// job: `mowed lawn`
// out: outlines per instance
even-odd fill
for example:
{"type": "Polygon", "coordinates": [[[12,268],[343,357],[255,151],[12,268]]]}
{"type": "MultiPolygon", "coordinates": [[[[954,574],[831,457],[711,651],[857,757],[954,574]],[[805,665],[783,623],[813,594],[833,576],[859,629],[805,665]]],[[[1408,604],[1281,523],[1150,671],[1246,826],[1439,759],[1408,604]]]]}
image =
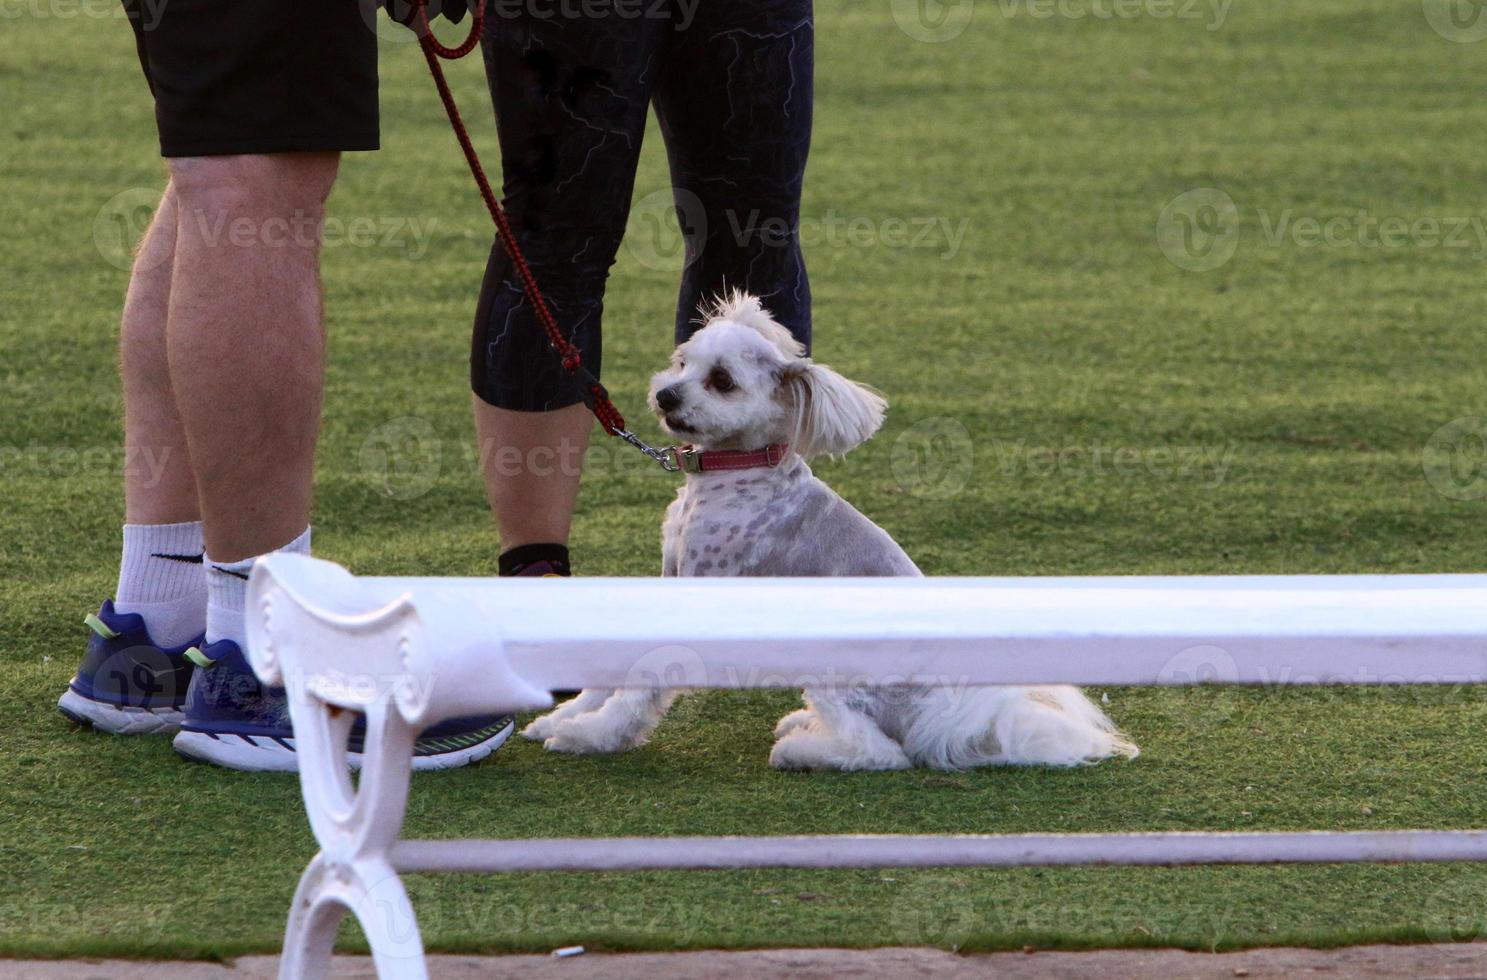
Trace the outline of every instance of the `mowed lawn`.
{"type": "MultiPolygon", "coordinates": [[[[1230,7],[1153,4],[1114,20],[1003,0],[980,4],[955,38],[956,22],[917,24],[913,4],[825,0],[819,8],[816,136],[804,207],[819,357],[890,394],[890,421],[874,443],[819,470],[936,575],[1459,572],[1487,570],[1487,503],[1480,434],[1487,403],[1483,318],[1487,201],[1487,42],[1415,0],[1238,0],[1230,7]]],[[[116,321],[126,277],[121,251],[162,186],[149,103],[126,24],[98,5],[17,4],[2,28],[0,283],[0,955],[215,956],[276,950],[296,877],[314,850],[294,779],[185,765],[163,740],[112,738],[73,728],[53,710],[85,639],[80,621],[113,587],[121,516],[116,321]]],[[[415,777],[407,831],[427,836],[1449,828],[1487,823],[1487,695],[1467,686],[1405,689],[1107,690],[1110,711],[1145,749],[1138,761],[1074,771],[798,775],[766,768],[772,722],[795,702],[788,692],[688,697],[642,751],[579,761],[515,743],[475,769],[415,777]]],[[[965,949],[1172,945],[1196,948],[1482,938],[1487,931],[1487,870],[1463,865],[1236,869],[685,873],[410,878],[428,944],[437,950],[658,949],[707,946],[932,944],[965,949]]],[[[384,151],[347,159],[330,211],[337,238],[324,257],[332,356],[318,483],[316,551],[361,573],[493,575],[497,547],[473,470],[466,375],[468,328],[490,234],[415,47],[393,37],[383,46],[384,151]]],[[[642,385],[667,354],[678,260],[653,221],[668,183],[660,140],[651,134],[634,193],[643,206],[608,290],[606,381],[643,430],[642,385]]],[[[597,452],[573,538],[584,575],[657,575],[660,518],[675,481],[606,445],[597,452]]],[[[477,60],[455,67],[455,87],[489,155],[494,141],[477,60]]]]}

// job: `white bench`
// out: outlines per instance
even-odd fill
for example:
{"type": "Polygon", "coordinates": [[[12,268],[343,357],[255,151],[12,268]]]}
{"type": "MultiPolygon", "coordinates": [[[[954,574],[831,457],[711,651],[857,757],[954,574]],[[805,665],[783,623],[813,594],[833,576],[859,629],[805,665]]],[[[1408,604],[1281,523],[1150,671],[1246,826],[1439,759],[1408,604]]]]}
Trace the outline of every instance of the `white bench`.
{"type": "Polygon", "coordinates": [[[969,866],[1487,860],[1487,831],[768,837],[482,841],[400,841],[415,735],[429,725],[460,715],[530,711],[551,706],[549,691],[587,687],[741,688],[874,683],[1168,685],[1210,682],[1253,685],[1482,683],[1487,680],[1487,575],[1004,579],[516,579],[355,578],[335,564],[294,555],[274,555],[255,567],[248,600],[249,658],[262,680],[289,687],[305,804],[320,850],[302,877],[288,918],[280,977],[323,977],[345,911],[358,916],[383,980],[421,980],[427,976],[420,933],[398,873],[420,871],[492,872],[703,868],[969,866]],[[366,714],[365,762],[355,790],[347,771],[345,745],[355,711],[366,714]]]}

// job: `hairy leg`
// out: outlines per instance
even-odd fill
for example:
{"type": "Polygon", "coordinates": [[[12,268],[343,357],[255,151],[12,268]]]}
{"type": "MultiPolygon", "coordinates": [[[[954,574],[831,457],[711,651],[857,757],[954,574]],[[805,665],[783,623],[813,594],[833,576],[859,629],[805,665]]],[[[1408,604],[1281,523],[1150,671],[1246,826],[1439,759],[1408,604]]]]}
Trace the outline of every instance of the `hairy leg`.
{"type": "Polygon", "coordinates": [[[491,406],[476,397],[473,404],[478,451],[487,500],[497,523],[502,551],[533,543],[562,543],[568,541],[572,516],[579,490],[583,460],[595,419],[582,403],[549,412],[520,412],[491,406]]]}
{"type": "Polygon", "coordinates": [[[283,154],[172,159],[171,170],[179,214],[167,333],[169,376],[194,469],[208,554],[228,563],[268,552],[296,538],[308,525],[314,452],[322,397],[324,346],[318,260],[321,221],[339,161],[334,153],[283,154]]]}
{"type": "Polygon", "coordinates": [[[609,696],[597,710],[584,712],[558,722],[544,744],[548,750],[574,754],[604,754],[636,748],[647,741],[670,707],[678,693],[674,690],[620,689],[609,696]]]}
{"type": "Polygon", "coordinates": [[[166,331],[177,236],[178,210],[174,184],[168,185],[150,227],[140,245],[126,297],[120,330],[120,367],[123,395],[125,451],[125,522],[158,526],[199,520],[196,486],[185,436],[170,379],[167,358],[166,331]]]}
{"type": "Polygon", "coordinates": [[[833,691],[807,691],[807,702],[815,717],[803,725],[792,728],[780,737],[771,751],[770,765],[777,768],[791,769],[856,771],[869,770],[890,770],[910,768],[912,763],[902,747],[886,735],[871,718],[843,703],[833,691]]]}
{"type": "Polygon", "coordinates": [[[534,741],[544,741],[552,735],[557,724],[567,719],[600,708],[615,690],[607,688],[586,688],[577,696],[561,704],[551,711],[533,720],[520,733],[523,738],[534,741]]]}
{"type": "Polygon", "coordinates": [[[814,712],[811,708],[801,708],[782,717],[777,723],[774,730],[774,738],[779,739],[797,729],[807,727],[818,720],[814,712]]]}

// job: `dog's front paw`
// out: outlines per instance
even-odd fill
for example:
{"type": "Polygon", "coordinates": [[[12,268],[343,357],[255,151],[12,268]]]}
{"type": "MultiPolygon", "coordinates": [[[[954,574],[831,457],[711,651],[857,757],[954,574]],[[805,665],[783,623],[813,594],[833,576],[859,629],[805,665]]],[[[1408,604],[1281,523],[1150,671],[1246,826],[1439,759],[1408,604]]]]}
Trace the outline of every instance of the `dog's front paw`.
{"type": "Polygon", "coordinates": [[[556,721],[553,716],[554,712],[536,718],[521,730],[519,734],[522,738],[533,741],[544,742],[552,736],[556,721]]]}
{"type": "Polygon", "coordinates": [[[785,737],[776,742],[771,751],[768,762],[772,768],[787,770],[807,770],[815,768],[799,750],[799,746],[792,744],[792,739],[785,737]]]}
{"type": "Polygon", "coordinates": [[[576,755],[601,754],[611,751],[601,747],[584,738],[566,733],[559,733],[548,737],[544,742],[544,748],[553,752],[576,755]]]}
{"type": "Polygon", "coordinates": [[[596,714],[558,721],[544,742],[545,748],[555,752],[578,755],[615,753],[635,747],[645,741],[644,737],[634,738],[626,729],[614,727],[596,714]]]}
{"type": "Polygon", "coordinates": [[[614,719],[597,711],[572,718],[560,718],[543,743],[547,750],[572,755],[598,755],[624,751],[642,744],[649,733],[623,724],[614,724],[614,719]]]}
{"type": "Polygon", "coordinates": [[[612,692],[606,689],[586,688],[576,696],[558,705],[552,710],[535,719],[521,731],[521,737],[534,741],[545,741],[553,736],[559,726],[568,720],[598,710],[606,703],[612,692]]]}
{"type": "Polygon", "coordinates": [[[780,719],[774,729],[774,738],[779,739],[798,729],[807,727],[816,719],[814,714],[809,708],[802,708],[788,714],[780,719]]]}

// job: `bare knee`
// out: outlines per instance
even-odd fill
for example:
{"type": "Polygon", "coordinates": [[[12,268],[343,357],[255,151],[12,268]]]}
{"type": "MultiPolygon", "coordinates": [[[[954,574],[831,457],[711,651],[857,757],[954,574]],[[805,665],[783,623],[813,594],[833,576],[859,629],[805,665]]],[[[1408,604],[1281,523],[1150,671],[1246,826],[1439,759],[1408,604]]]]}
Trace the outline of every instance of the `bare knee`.
{"type": "MultiPolygon", "coordinates": [[[[175,158],[170,161],[171,186],[176,196],[184,226],[225,234],[254,231],[246,228],[235,229],[223,223],[235,218],[276,219],[288,223],[300,217],[318,224],[338,171],[339,153],[282,153],[276,154],[175,158]]],[[[267,234],[271,230],[266,227],[255,230],[267,234]]]]}

